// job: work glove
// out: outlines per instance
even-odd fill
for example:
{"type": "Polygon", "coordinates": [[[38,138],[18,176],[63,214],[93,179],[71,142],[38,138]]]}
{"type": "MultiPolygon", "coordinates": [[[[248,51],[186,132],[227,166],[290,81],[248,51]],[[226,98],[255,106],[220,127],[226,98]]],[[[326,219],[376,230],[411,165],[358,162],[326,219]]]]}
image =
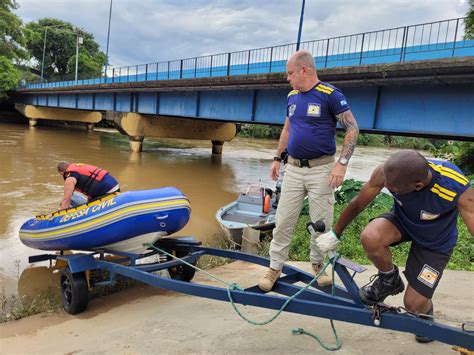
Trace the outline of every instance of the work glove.
{"type": "Polygon", "coordinates": [[[316,240],[316,244],[318,248],[321,252],[326,253],[335,249],[337,245],[340,241],[339,237],[338,237],[331,227],[330,231],[320,235],[316,240]]]}

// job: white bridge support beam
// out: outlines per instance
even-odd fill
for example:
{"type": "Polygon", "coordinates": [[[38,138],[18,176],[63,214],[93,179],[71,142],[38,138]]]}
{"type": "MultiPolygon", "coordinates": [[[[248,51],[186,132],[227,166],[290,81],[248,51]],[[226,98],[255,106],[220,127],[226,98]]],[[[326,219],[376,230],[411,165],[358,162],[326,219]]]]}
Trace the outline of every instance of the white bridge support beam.
{"type": "Polygon", "coordinates": [[[81,122],[85,123],[88,130],[92,130],[94,124],[100,122],[102,119],[102,112],[71,109],[55,108],[21,104],[16,103],[14,108],[24,116],[29,119],[29,125],[33,127],[37,125],[39,120],[45,119],[48,120],[53,120],[77,122],[81,122]]]}

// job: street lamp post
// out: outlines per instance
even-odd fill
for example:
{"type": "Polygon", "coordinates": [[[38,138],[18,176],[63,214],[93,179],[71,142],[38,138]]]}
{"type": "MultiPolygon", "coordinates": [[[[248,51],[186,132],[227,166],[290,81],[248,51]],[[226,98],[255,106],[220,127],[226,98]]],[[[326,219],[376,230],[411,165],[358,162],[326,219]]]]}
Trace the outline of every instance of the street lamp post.
{"type": "Polygon", "coordinates": [[[298,34],[296,48],[297,52],[299,50],[300,46],[301,35],[302,31],[304,14],[305,2],[305,0],[302,0],[301,14],[300,17],[298,34]]]}
{"type": "Polygon", "coordinates": [[[75,81],[77,85],[78,79],[78,64],[79,48],[79,44],[83,44],[83,37],[80,36],[78,31],[76,34],[77,38],[76,39],[76,52],[75,71],[75,81]]]}
{"type": "Polygon", "coordinates": [[[110,30],[111,22],[112,10],[113,0],[110,0],[109,16],[108,27],[107,39],[106,50],[106,59],[105,63],[104,74],[105,78],[107,78],[107,71],[109,63],[109,54],[108,56],[109,48],[110,30]]]}
{"type": "Polygon", "coordinates": [[[76,37],[76,55],[75,76],[75,80],[77,83],[78,75],[78,54],[79,44],[83,44],[83,37],[81,36],[82,32],[79,28],[73,27],[73,31],[69,31],[67,30],[61,29],[61,27],[65,27],[67,25],[57,25],[55,26],[45,26],[45,30],[43,47],[43,51],[41,69],[41,82],[45,81],[44,80],[44,72],[45,56],[47,36],[48,29],[52,28],[56,28],[61,30],[62,31],[72,33],[77,36],[76,37]]]}

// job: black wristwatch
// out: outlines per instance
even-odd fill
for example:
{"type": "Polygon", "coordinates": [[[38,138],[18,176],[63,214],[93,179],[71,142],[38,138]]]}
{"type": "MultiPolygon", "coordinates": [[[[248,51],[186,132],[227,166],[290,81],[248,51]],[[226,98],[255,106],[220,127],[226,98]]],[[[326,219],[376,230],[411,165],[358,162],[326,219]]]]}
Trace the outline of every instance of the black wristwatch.
{"type": "Polygon", "coordinates": [[[273,161],[281,162],[283,160],[279,157],[275,156],[273,157],[273,161]]]}

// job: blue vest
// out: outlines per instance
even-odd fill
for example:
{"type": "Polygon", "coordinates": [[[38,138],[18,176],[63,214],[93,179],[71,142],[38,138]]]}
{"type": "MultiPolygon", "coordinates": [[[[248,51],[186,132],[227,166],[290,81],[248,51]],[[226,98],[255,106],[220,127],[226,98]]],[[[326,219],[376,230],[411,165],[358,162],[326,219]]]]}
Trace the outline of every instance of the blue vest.
{"type": "Polygon", "coordinates": [[[448,162],[429,160],[429,168],[432,174],[432,180],[429,185],[421,190],[401,195],[393,193],[394,201],[394,212],[399,218],[406,231],[416,243],[428,249],[444,253],[450,253],[456,244],[458,235],[457,226],[457,219],[458,215],[457,202],[459,198],[471,185],[469,181],[458,167],[448,162]]]}
{"type": "Polygon", "coordinates": [[[306,92],[300,92],[296,90],[291,91],[288,95],[287,106],[287,116],[290,123],[290,127],[288,143],[288,152],[290,156],[299,159],[311,159],[319,157],[323,155],[335,155],[336,147],[335,135],[337,120],[335,116],[349,109],[346,98],[338,89],[331,85],[320,81],[315,87],[306,92]]]}

